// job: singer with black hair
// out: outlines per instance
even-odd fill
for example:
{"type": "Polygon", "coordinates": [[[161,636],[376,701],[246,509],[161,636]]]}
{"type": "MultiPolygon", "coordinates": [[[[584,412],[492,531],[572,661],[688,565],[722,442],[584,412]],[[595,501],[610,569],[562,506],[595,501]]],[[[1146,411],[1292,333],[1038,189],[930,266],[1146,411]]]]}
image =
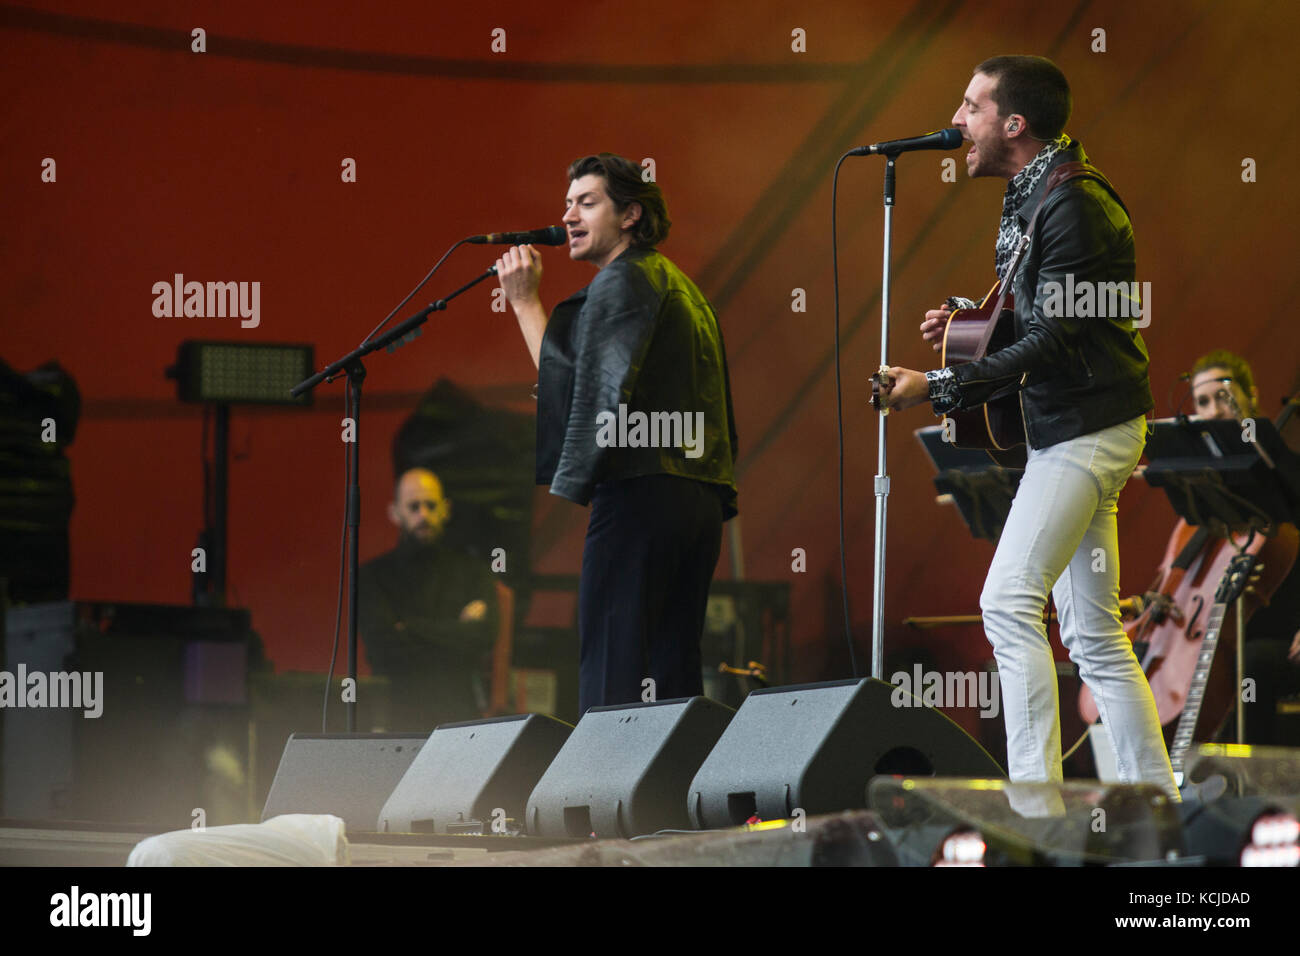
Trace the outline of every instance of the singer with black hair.
{"type": "Polygon", "coordinates": [[[580,671],[579,708],[700,695],[703,690],[700,647],[710,582],[720,554],[722,523],[738,513],[734,469],[737,441],[722,332],[711,306],[689,277],[655,248],[668,234],[670,222],[659,185],[643,180],[641,167],[622,157],[606,153],[584,157],[570,164],[564,218],[571,259],[590,262],[598,271],[591,283],[556,306],[549,319],[540,301],[541,257],[532,244],[510,248],[495,265],[538,373],[537,480],[557,496],[591,507],[579,589],[580,671]]]}
{"type": "MultiPolygon", "coordinates": [[[[980,597],[984,626],[998,663],[1007,734],[1009,772],[1013,781],[1062,781],[1057,676],[1043,616],[1049,591],[1056,600],[1063,643],[1095,697],[1114,741],[1121,780],[1157,784],[1179,798],[1151,690],[1120,623],[1116,503],[1145,446],[1145,415],[1153,408],[1146,347],[1126,308],[1121,316],[1058,306],[1052,288],[1134,288],[1135,242],[1128,212],[1111,186],[1093,167],[1068,167],[1065,182],[1051,174],[1065,164],[1087,162],[1081,145],[1063,132],[1072,107],[1069,83],[1053,62],[1037,56],[998,56],[978,65],[952,122],[972,144],[965,158],[970,177],[1000,177],[1008,180],[995,247],[996,273],[1014,295],[1014,341],[979,360],[926,373],[892,367],[882,390],[886,407],[905,408],[928,400],[936,413],[979,406],[997,392],[1018,391],[1029,457],[980,597]]],[[[922,336],[938,350],[949,308],[926,312],[922,336]]]]}

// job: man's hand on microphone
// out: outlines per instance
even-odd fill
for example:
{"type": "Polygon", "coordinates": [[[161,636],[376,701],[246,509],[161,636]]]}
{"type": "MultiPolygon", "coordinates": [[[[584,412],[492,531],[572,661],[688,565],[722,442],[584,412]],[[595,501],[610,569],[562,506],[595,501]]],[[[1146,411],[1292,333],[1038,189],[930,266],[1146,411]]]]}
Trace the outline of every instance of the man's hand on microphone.
{"type": "Polygon", "coordinates": [[[509,248],[495,263],[499,282],[514,310],[531,357],[535,366],[539,365],[541,344],[544,337],[548,318],[540,300],[539,291],[542,269],[541,256],[532,245],[522,245],[509,248]]]}
{"type": "Polygon", "coordinates": [[[537,301],[540,306],[539,289],[543,269],[540,255],[531,244],[509,247],[497,261],[496,266],[500,285],[512,305],[518,309],[519,304],[537,301]]]}
{"type": "Polygon", "coordinates": [[[920,327],[924,340],[932,345],[933,349],[937,352],[940,352],[947,320],[952,310],[946,303],[939,309],[927,311],[925,315],[925,320],[920,327]]]}

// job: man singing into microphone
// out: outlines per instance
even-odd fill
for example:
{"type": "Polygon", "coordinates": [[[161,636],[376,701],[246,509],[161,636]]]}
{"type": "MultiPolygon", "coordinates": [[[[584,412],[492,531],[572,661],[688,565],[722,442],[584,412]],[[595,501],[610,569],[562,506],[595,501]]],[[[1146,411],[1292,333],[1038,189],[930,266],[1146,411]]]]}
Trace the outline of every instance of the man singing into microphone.
{"type": "MultiPolygon", "coordinates": [[[[1153,783],[1178,796],[1152,693],[1121,627],[1115,502],[1144,449],[1146,413],[1152,408],[1146,347],[1131,318],[1088,314],[1050,294],[1072,280],[1074,289],[1135,280],[1134,235],[1126,210],[1108,185],[1093,178],[1072,178],[1046,195],[1049,173],[1063,163],[1086,161],[1081,146],[1063,133],[1072,105],[1067,79],[1052,62],[1035,56],[998,56],[978,65],[953,122],[972,144],[966,158],[969,175],[1008,179],[996,248],[996,269],[1015,297],[1015,341],[981,360],[927,373],[894,367],[887,406],[905,408],[928,400],[936,413],[978,406],[997,390],[1019,388],[1029,454],[1027,464],[981,594],[984,625],[998,662],[1006,720],[1009,770],[1013,781],[1061,781],[1062,775],[1056,672],[1042,618],[1049,590],[1056,599],[1063,643],[1095,697],[1115,743],[1121,780],[1153,783]],[[1015,277],[1006,274],[1037,210],[1036,221],[1015,277]]],[[[948,309],[927,311],[922,335],[938,349],[948,309]]]]}
{"type": "Polygon", "coordinates": [[[734,465],[737,443],[722,334],[712,308],[694,283],[654,247],[666,238],[671,221],[659,186],[642,180],[641,167],[624,158],[603,152],[570,164],[564,218],[571,259],[589,261],[598,271],[591,283],[559,304],[548,319],[539,297],[542,261],[532,245],[512,247],[496,262],[501,286],[511,303],[538,374],[537,481],[558,496],[591,507],[579,591],[580,667],[579,708],[699,695],[703,691],[700,646],[709,587],[720,553],[722,523],[737,513],[734,465]]]}

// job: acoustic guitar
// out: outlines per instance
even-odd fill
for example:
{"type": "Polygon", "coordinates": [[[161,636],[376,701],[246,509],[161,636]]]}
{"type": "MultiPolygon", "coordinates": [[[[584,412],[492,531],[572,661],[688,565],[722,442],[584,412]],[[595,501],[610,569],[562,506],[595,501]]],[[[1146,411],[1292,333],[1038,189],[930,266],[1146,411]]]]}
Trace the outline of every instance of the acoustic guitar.
{"type": "MultiPolygon", "coordinates": [[[[944,417],[953,421],[954,444],[961,448],[984,449],[998,464],[1008,467],[1024,467],[1026,459],[1024,418],[1020,400],[1020,389],[1024,379],[1023,375],[1021,380],[1003,389],[976,409],[953,409],[944,417]]],[[[1009,293],[1002,297],[999,280],[975,309],[955,309],[948,317],[942,342],[941,361],[944,368],[978,360],[1015,342],[1013,296],[1009,293]]]]}
{"type": "MultiPolygon", "coordinates": [[[[985,404],[969,409],[955,409],[944,415],[944,427],[951,430],[955,447],[985,450],[998,465],[1022,468],[1026,465],[1025,431],[1019,391],[1023,378],[995,393],[985,404]]],[[[1014,342],[1014,302],[1010,292],[1003,296],[999,280],[978,306],[972,309],[954,309],[947,318],[941,348],[941,362],[944,368],[978,360],[1014,342]]],[[[883,389],[895,383],[887,368],[883,367],[872,376],[872,406],[880,410],[883,389]]],[[[948,305],[955,305],[957,300],[949,298],[948,305]]]]}

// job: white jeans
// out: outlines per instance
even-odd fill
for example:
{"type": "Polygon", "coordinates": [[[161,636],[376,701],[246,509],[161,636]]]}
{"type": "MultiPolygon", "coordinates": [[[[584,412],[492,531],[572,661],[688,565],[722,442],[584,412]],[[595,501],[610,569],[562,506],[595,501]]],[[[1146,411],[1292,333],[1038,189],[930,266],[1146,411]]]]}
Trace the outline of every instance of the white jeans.
{"type": "Polygon", "coordinates": [[[1012,781],[1061,782],[1062,770],[1057,676],[1043,617],[1049,589],[1055,598],[1063,644],[1096,699],[1101,717],[1113,736],[1121,781],[1153,783],[1178,796],[1151,689],[1124,633],[1118,608],[1119,564],[1116,523],[1117,497],[1136,465],[1145,444],[1146,419],[1139,418],[1040,450],[1032,450],[981,594],[984,627],[998,663],[1007,733],[1008,767],[1012,781]]]}

